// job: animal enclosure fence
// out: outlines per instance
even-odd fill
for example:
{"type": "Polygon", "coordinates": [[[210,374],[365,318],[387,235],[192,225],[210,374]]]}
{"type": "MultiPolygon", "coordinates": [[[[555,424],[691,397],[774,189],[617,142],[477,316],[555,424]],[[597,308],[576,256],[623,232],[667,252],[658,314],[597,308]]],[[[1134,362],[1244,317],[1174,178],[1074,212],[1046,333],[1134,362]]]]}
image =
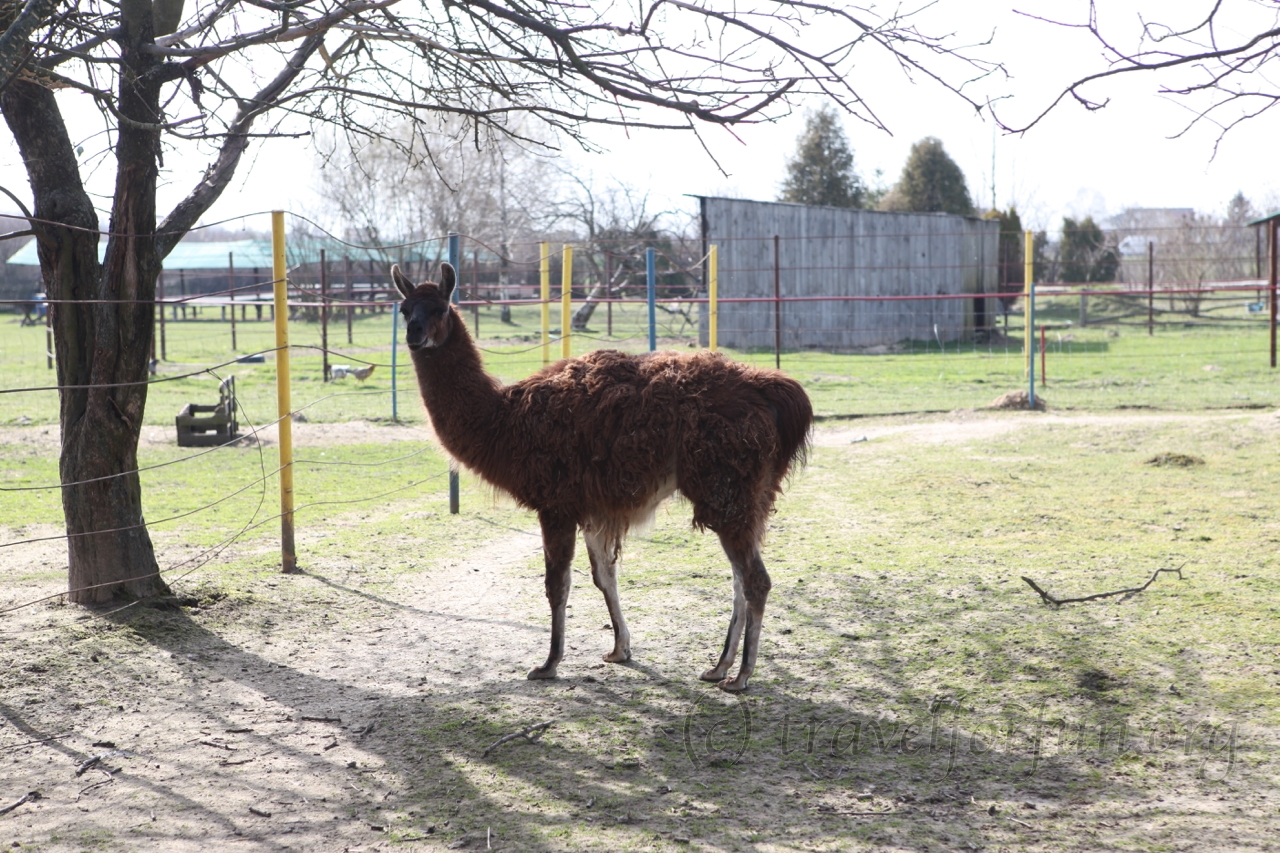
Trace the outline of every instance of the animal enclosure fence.
{"type": "MultiPolygon", "coordinates": [[[[1028,349],[1044,360],[1053,402],[1069,406],[1273,406],[1266,370],[1268,341],[1273,328],[1274,284],[1265,276],[1210,281],[1177,278],[1186,255],[1164,264],[1153,246],[1142,279],[1105,283],[1044,283],[1035,294],[1039,323],[1029,328],[1018,308],[1019,294],[819,295],[734,296],[725,245],[702,253],[700,244],[654,247],[651,258],[582,244],[566,266],[561,245],[517,245],[505,260],[465,236],[459,242],[460,307],[492,370],[509,382],[527,375],[568,347],[575,354],[602,346],[632,349],[718,345],[732,357],[760,364],[778,364],[803,380],[822,418],[982,406],[998,392],[1023,385],[1028,349]],[[806,348],[800,340],[832,331],[835,309],[847,302],[876,304],[886,317],[898,312],[915,331],[885,343],[854,347],[806,348]],[[777,322],[759,347],[724,347],[727,338],[760,332],[758,315],[738,326],[734,306],[745,306],[777,322]],[[939,304],[989,303],[983,327],[973,322],[977,312],[945,318],[939,304]],[[718,340],[709,338],[712,312],[718,319],[718,340]],[[706,285],[718,283],[714,310],[706,285]]],[[[288,289],[283,303],[244,299],[276,280],[227,277],[223,292],[167,292],[157,300],[157,341],[170,337],[158,353],[146,422],[169,426],[180,406],[215,390],[217,380],[236,375],[242,420],[253,437],[295,413],[320,421],[389,420],[399,389],[412,388],[411,366],[396,357],[395,302],[380,276],[353,264],[352,288],[360,297],[347,299],[345,258],[326,249],[323,262],[299,261],[281,281],[288,289]],[[274,362],[281,350],[273,334],[277,303],[290,323],[296,403],[277,413],[274,362]],[[374,372],[331,382],[333,361],[374,372]]],[[[16,312],[4,336],[8,381],[0,397],[0,423],[54,424],[58,418],[44,329],[22,326],[16,312]]],[[[176,524],[186,512],[275,485],[286,465],[263,464],[259,473],[170,516],[176,524]]],[[[252,512],[240,529],[226,533],[230,543],[286,513],[252,512]]],[[[827,264],[808,271],[801,252],[798,269],[776,264],[778,276],[829,275],[827,264]]],[[[395,491],[446,480],[443,463],[395,491]]],[[[371,482],[351,501],[382,501],[389,490],[371,482]]],[[[422,421],[416,405],[402,405],[398,420],[422,421]]],[[[67,485],[55,481],[36,485],[54,495],[67,485]]],[[[1251,252],[1246,271],[1266,271],[1251,252]]],[[[849,334],[871,330],[847,319],[849,334]]],[[[169,270],[165,281],[181,280],[181,271],[169,270]]],[[[235,445],[210,452],[239,453],[235,445]]],[[[331,463],[309,458],[307,466],[331,463]]]]}

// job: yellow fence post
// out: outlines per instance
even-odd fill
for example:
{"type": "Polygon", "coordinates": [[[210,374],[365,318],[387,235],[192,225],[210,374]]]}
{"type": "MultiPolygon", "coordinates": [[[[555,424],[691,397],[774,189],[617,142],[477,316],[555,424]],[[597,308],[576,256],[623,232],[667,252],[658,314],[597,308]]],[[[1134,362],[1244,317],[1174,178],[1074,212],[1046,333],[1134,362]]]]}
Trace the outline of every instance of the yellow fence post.
{"type": "Polygon", "coordinates": [[[708,260],[709,272],[708,292],[709,296],[709,348],[711,352],[716,352],[718,347],[718,245],[712,244],[709,248],[709,256],[708,260]]]}
{"type": "Polygon", "coordinates": [[[1029,373],[1031,366],[1033,343],[1033,331],[1031,327],[1032,287],[1034,268],[1034,238],[1032,230],[1026,230],[1024,237],[1024,349],[1025,358],[1024,374],[1029,373]]]}
{"type": "Polygon", "coordinates": [[[281,535],[282,571],[286,573],[297,573],[294,530],[293,505],[294,491],[292,465],[292,427],[290,380],[290,353],[289,349],[284,215],[284,211],[272,211],[273,285],[276,343],[280,485],[281,489],[281,535]]]}
{"type": "Polygon", "coordinates": [[[550,242],[541,242],[540,247],[541,312],[542,361],[545,366],[550,360],[550,242]]]}
{"type": "Polygon", "coordinates": [[[571,354],[571,302],[572,278],[573,248],[567,244],[563,246],[562,277],[561,315],[562,323],[562,358],[569,358],[571,354]]]}

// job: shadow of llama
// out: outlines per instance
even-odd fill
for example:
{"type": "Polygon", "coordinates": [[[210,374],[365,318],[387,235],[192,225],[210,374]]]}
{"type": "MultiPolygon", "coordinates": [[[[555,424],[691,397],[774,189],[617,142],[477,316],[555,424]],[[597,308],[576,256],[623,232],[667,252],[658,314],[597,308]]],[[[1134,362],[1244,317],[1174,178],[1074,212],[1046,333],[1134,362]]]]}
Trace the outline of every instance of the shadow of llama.
{"type": "Polygon", "coordinates": [[[546,590],[552,617],[550,653],[545,663],[529,672],[529,679],[554,679],[564,651],[567,604],[577,529],[582,529],[595,583],[605,598],[614,633],[614,647],[603,659],[620,663],[631,659],[630,639],[617,592],[616,567],[627,529],[650,521],[658,505],[677,490],[692,504],[694,527],[715,531],[732,565],[734,597],[731,621],[718,663],[700,676],[729,692],[745,691],[756,664],[762,620],[771,583],[759,553],[767,521],[785,477],[805,459],[813,418],[810,400],[799,384],[779,372],[748,367],[711,352],[629,354],[607,349],[555,363],[519,383],[504,386],[484,371],[481,357],[460,314],[449,302],[457,280],[453,266],[443,264],[439,283],[412,284],[396,266],[391,277],[404,299],[400,308],[423,400],[441,444],[458,462],[538,515],[543,539],[546,590]],[[744,636],[742,661],[736,678],[728,675],[744,636]]]}

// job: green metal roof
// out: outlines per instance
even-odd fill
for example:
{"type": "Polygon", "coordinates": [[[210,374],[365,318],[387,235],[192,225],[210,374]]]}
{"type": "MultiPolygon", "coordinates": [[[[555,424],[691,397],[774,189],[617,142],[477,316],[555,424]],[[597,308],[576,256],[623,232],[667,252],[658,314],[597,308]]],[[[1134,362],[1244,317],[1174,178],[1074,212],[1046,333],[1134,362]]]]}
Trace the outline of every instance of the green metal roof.
{"type": "Polygon", "coordinates": [[[1251,226],[1260,225],[1276,219],[1280,217],[1280,211],[1278,211],[1246,223],[1247,226],[1251,226]]]}

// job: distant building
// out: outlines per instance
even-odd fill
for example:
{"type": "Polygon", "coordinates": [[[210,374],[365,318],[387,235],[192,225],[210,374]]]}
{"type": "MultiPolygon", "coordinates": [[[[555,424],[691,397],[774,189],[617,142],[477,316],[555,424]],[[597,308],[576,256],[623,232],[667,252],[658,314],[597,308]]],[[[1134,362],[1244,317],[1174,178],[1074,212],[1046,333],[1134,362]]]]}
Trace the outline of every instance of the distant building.
{"type": "Polygon", "coordinates": [[[1162,237],[1167,240],[1172,233],[1195,222],[1195,211],[1191,208],[1130,208],[1106,221],[1102,227],[1114,233],[1122,256],[1146,255],[1148,242],[1160,245],[1162,237]]]}
{"type": "MultiPolygon", "coordinates": [[[[778,336],[783,349],[855,350],[913,340],[947,342],[974,339],[994,327],[997,311],[999,221],[947,214],[886,212],[700,196],[703,245],[718,245],[719,298],[753,300],[721,303],[718,308],[718,341],[723,346],[744,349],[772,349],[778,336]],[[775,274],[778,293],[796,299],[775,305],[775,274]]],[[[703,304],[702,339],[705,344],[708,324],[703,304]]]]}

